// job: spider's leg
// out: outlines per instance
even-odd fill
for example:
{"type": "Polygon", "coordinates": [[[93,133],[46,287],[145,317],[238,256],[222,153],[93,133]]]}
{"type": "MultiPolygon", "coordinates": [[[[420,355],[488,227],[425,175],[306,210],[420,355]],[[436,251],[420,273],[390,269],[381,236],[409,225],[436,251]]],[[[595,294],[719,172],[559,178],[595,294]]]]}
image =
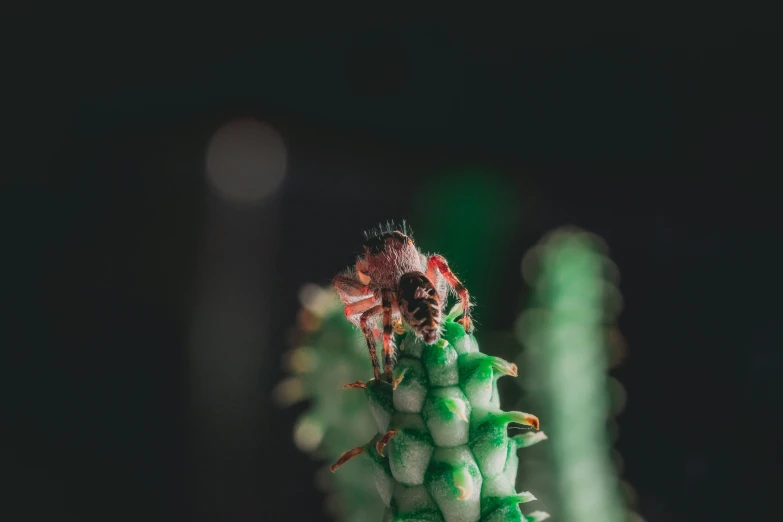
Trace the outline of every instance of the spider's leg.
{"type": "Polygon", "coordinates": [[[394,350],[391,339],[393,330],[392,317],[393,303],[397,303],[392,291],[387,289],[382,289],[383,328],[384,367],[387,379],[390,384],[393,380],[392,369],[392,358],[394,350]]]}
{"type": "Polygon", "coordinates": [[[470,306],[469,293],[459,280],[450,269],[446,260],[441,256],[436,254],[430,257],[427,264],[427,276],[434,285],[436,284],[435,271],[439,271],[448,283],[458,295],[462,303],[463,311],[461,321],[467,333],[471,333],[473,328],[469,313],[470,306]]]}
{"type": "Polygon", "coordinates": [[[376,316],[382,312],[382,305],[376,305],[362,313],[360,320],[360,327],[365,336],[373,368],[374,377],[376,381],[380,381],[380,374],[379,365],[377,359],[375,338],[371,327],[369,323],[370,318],[376,316]]]}
{"type": "Polygon", "coordinates": [[[379,303],[379,299],[374,295],[367,298],[347,304],[344,308],[345,317],[355,322],[355,315],[363,313],[379,303]]]}
{"type": "Polygon", "coordinates": [[[404,334],[405,330],[401,313],[397,301],[396,294],[394,294],[392,304],[392,313],[393,327],[393,331],[398,334],[404,334]],[[396,320],[394,319],[396,316],[396,320]]]}
{"type": "Polygon", "coordinates": [[[352,278],[344,275],[339,275],[334,278],[332,284],[339,295],[341,300],[345,303],[356,300],[356,299],[373,295],[373,292],[371,288],[352,278]]]}

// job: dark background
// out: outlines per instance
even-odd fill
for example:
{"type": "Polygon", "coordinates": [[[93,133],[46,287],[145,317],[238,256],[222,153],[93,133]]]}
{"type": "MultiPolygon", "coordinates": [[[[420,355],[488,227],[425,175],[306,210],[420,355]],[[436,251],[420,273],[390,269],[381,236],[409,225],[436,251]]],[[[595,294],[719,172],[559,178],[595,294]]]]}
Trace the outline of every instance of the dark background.
{"type": "MultiPolygon", "coordinates": [[[[311,476],[317,466],[293,446],[290,429],[301,408],[281,412],[267,399],[258,403],[254,450],[222,464],[218,472],[195,471],[199,447],[185,444],[190,437],[186,360],[195,279],[212,197],[203,175],[204,149],[216,127],[234,117],[253,117],[272,124],[287,141],[290,170],[257,236],[263,272],[274,276],[259,287],[270,296],[268,346],[259,392],[265,399],[283,373],[277,362],[297,310],[296,290],[305,282],[324,283],[351,260],[364,230],[382,219],[407,217],[417,194],[453,212],[464,202],[444,199],[427,181],[432,172],[469,165],[492,169],[525,206],[536,196],[527,222],[509,227],[509,262],[499,262],[497,278],[511,282],[480,317],[487,328],[509,329],[527,293],[518,272],[521,255],[548,230],[571,222],[604,237],[621,272],[625,309],[619,321],[632,355],[617,373],[630,396],[617,445],[626,463],[625,477],[639,493],[639,511],[650,522],[728,519],[773,520],[773,477],[780,459],[781,370],[779,257],[780,93],[781,34],[760,14],[692,25],[616,30],[570,26],[547,32],[532,19],[498,13],[488,21],[473,19],[367,23],[321,14],[296,23],[272,23],[260,16],[241,25],[196,31],[185,18],[135,30],[61,24],[53,19],[19,42],[31,55],[14,59],[21,72],[8,78],[20,117],[5,123],[23,143],[8,152],[23,165],[7,169],[2,197],[6,241],[7,353],[2,378],[7,406],[3,466],[12,486],[3,493],[10,520],[320,520],[323,504],[311,476]]],[[[481,250],[481,235],[468,235],[465,241],[481,250]]]]}

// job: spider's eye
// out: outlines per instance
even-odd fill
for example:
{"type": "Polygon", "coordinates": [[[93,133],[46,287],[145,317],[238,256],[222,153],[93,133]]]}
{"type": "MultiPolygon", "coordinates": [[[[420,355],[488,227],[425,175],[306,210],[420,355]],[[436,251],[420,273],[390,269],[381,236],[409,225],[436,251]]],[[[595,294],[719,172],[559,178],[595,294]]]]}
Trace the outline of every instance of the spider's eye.
{"type": "Polygon", "coordinates": [[[360,270],[357,269],[357,273],[358,277],[362,284],[367,285],[370,283],[371,279],[368,275],[360,270]]]}

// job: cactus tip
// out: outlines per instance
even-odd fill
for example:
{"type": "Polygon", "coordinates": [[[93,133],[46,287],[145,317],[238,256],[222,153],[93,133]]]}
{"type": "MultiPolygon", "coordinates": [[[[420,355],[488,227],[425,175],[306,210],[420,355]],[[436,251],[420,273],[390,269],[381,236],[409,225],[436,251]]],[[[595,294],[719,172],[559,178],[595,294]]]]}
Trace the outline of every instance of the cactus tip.
{"type": "Polygon", "coordinates": [[[472,495],[474,490],[474,486],[472,478],[469,472],[466,468],[462,467],[454,470],[453,475],[454,484],[460,494],[457,499],[461,501],[467,500],[472,495]]]}
{"type": "Polygon", "coordinates": [[[330,466],[330,471],[333,473],[339,468],[343,465],[363,452],[364,448],[361,446],[359,446],[343,453],[339,458],[334,464],[330,466]]]}
{"type": "Polygon", "coordinates": [[[537,500],[537,498],[532,493],[525,491],[527,492],[523,492],[517,493],[514,497],[517,503],[525,503],[537,500]]]}
{"type": "Polygon", "coordinates": [[[376,449],[379,454],[383,457],[385,453],[383,451],[385,447],[389,442],[397,433],[397,429],[391,429],[383,435],[383,436],[376,444],[376,449]]]}
{"type": "Polygon", "coordinates": [[[491,357],[491,366],[497,371],[505,375],[516,377],[518,376],[518,368],[516,364],[504,360],[504,359],[497,357],[491,357]]]}
{"type": "Polygon", "coordinates": [[[467,412],[467,408],[465,402],[460,399],[452,399],[445,401],[445,403],[448,409],[464,422],[468,422],[467,412]]]}
{"type": "Polygon", "coordinates": [[[517,443],[518,448],[528,447],[548,439],[547,435],[542,431],[538,431],[536,432],[529,432],[516,435],[511,438],[517,443]]]}
{"type": "Polygon", "coordinates": [[[507,413],[508,422],[514,422],[516,423],[530,426],[539,431],[539,419],[534,415],[522,412],[517,411],[513,411],[507,413]]]}
{"type": "Polygon", "coordinates": [[[392,381],[392,389],[395,391],[404,378],[408,368],[406,367],[401,371],[399,376],[392,381]]]}

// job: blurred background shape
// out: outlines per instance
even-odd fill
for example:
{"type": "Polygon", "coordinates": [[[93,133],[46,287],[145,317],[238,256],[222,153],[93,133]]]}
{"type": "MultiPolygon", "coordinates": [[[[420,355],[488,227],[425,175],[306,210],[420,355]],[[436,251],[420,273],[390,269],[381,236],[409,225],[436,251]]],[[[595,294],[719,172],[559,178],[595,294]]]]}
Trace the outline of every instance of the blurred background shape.
{"type": "Polygon", "coordinates": [[[328,468],[347,450],[364,444],[375,435],[375,423],[363,392],[344,388],[345,383],[364,382],[373,374],[365,339],[357,328],[345,318],[342,304],[331,287],[307,284],[298,292],[301,305],[295,326],[290,331],[289,348],[283,355],[283,366],[288,375],[277,384],[273,394],[281,407],[290,407],[302,401],[307,401],[306,410],[300,414],[291,430],[297,447],[319,461],[321,466],[315,476],[302,477],[308,480],[315,480],[326,496],[324,512],[334,519],[347,522],[360,522],[382,519],[385,507],[378,495],[370,462],[364,459],[358,459],[338,473],[331,473],[328,468]]]}
{"type": "MultiPolygon", "coordinates": [[[[492,355],[511,360],[517,359],[520,348],[510,325],[518,311],[518,300],[524,289],[518,278],[498,277],[514,270],[526,247],[558,212],[557,208],[547,207],[535,180],[525,173],[491,166],[465,164],[435,169],[422,179],[412,198],[414,204],[407,217],[414,237],[422,251],[444,255],[460,278],[470,282],[469,290],[474,306],[472,316],[477,329],[475,334],[480,343],[490,346],[492,355]]],[[[517,399],[517,386],[510,380],[500,380],[497,385],[512,402],[517,399]]]]}
{"type": "Polygon", "coordinates": [[[480,304],[475,311],[476,326],[482,325],[483,310],[496,312],[488,314],[489,328],[497,328],[499,321],[492,324],[493,319],[498,319],[496,307],[490,304],[497,301],[505,282],[494,277],[494,270],[508,259],[515,249],[515,239],[523,229],[532,229],[537,217],[534,211],[535,194],[528,190],[509,190],[502,173],[492,168],[466,167],[438,170],[422,182],[414,197],[415,205],[409,220],[418,243],[424,252],[439,253],[451,261],[463,278],[468,277],[471,282],[469,290],[474,301],[480,304]]]}
{"type": "Polygon", "coordinates": [[[612,333],[622,302],[616,286],[618,277],[617,269],[606,256],[604,242],[596,236],[572,227],[557,229],[549,233],[526,254],[521,267],[525,278],[535,291],[529,307],[519,319],[517,330],[525,348],[520,364],[523,385],[530,391],[523,398],[523,409],[539,408],[542,426],[547,426],[550,444],[548,448],[534,448],[529,460],[521,462],[520,480],[535,490],[557,521],[576,522],[587,520],[622,522],[628,520],[627,502],[618,477],[622,470],[622,460],[617,452],[611,454],[613,414],[625,405],[625,393],[618,381],[609,378],[611,343],[619,343],[618,334],[612,333]]]}
{"type": "Polygon", "coordinates": [[[230,120],[219,128],[210,139],[206,155],[206,173],[212,187],[216,189],[221,197],[226,200],[244,203],[252,203],[257,202],[273,194],[282,182],[286,172],[287,162],[287,151],[282,137],[270,126],[250,118],[230,120]]]}
{"type": "Polygon", "coordinates": [[[273,307],[274,255],[279,204],[275,195],[286,173],[286,148],[282,138],[272,127],[252,119],[233,119],[216,130],[207,145],[205,171],[212,190],[207,195],[203,242],[195,275],[189,346],[187,357],[188,407],[188,459],[187,486],[193,514],[205,519],[256,520],[263,509],[259,493],[266,481],[263,435],[266,421],[258,415],[268,401],[262,383],[269,379],[277,357],[269,349],[270,315],[273,307]]]}

